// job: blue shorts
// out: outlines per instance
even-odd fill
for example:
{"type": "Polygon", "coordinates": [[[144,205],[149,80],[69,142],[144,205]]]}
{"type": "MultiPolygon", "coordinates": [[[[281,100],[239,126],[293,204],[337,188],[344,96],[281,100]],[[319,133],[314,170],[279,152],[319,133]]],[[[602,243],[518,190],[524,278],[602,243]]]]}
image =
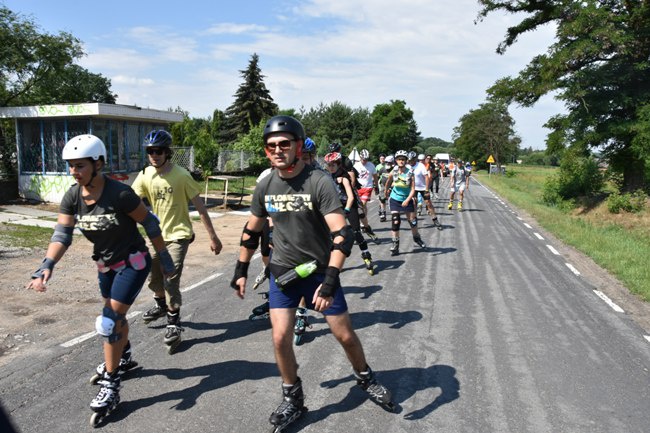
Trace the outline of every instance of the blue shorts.
{"type": "Polygon", "coordinates": [[[146,264],[144,268],[140,270],[135,270],[129,265],[118,271],[110,270],[106,273],[98,272],[99,286],[102,297],[112,299],[127,305],[132,305],[144,284],[150,272],[152,260],[150,254],[146,254],[146,264]]]}
{"type": "Polygon", "coordinates": [[[392,212],[398,212],[402,213],[411,212],[415,212],[415,208],[414,205],[413,200],[409,200],[408,204],[406,207],[402,206],[403,201],[399,201],[391,197],[389,204],[391,213],[392,212]]]}
{"type": "MultiPolygon", "coordinates": [[[[313,274],[306,278],[298,280],[289,287],[280,290],[275,283],[275,277],[271,274],[270,282],[269,301],[270,308],[297,308],[303,296],[305,299],[307,308],[313,310],[315,305],[312,302],[313,296],[316,290],[324,279],[325,274],[313,274]]],[[[339,315],[345,313],[348,309],[342,288],[340,286],[335,292],[332,303],[329,308],[323,311],[322,314],[327,315],[339,315]]]]}

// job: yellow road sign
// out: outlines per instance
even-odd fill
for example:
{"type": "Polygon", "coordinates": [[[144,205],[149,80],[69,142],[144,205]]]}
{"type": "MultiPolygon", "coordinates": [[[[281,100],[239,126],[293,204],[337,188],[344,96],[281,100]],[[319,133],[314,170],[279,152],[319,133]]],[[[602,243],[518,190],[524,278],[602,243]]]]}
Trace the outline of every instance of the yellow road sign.
{"type": "Polygon", "coordinates": [[[495,163],[495,161],[492,155],[489,155],[489,156],[486,162],[489,163],[495,163]]]}

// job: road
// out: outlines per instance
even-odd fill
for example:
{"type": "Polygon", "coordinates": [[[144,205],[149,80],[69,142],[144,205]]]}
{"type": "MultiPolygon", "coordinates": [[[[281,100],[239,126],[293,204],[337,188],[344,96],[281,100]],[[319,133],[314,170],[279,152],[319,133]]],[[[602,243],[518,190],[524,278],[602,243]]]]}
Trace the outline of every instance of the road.
{"type": "MultiPolygon", "coordinates": [[[[402,222],[401,255],[390,257],[390,225],[376,220],[376,202],[371,204],[371,223],[383,242],[370,248],[379,270],[373,277],[366,273],[356,247],[342,275],[352,318],[371,364],[381,381],[392,389],[399,411],[391,414],[370,402],[354,384],[349,363],[322,320],[316,316],[303,345],[296,348],[309,412],[287,431],[320,432],[608,432],[650,432],[650,342],[643,336],[648,333],[599,297],[588,280],[559,253],[562,245],[552,245],[503,201],[474,180],[462,213],[447,210],[443,199],[435,201],[445,230],[434,229],[426,217],[419,222],[427,250],[416,249],[402,222]]],[[[131,342],[140,367],[123,382],[121,406],[100,429],[106,432],[251,432],[268,431],[268,416],[280,401],[280,379],[273,360],[269,323],[247,321],[249,312],[262,298],[250,291],[244,302],[235,297],[228,285],[232,270],[226,269],[223,274],[185,293],[183,312],[186,332],[178,354],[167,356],[162,344],[162,324],[145,326],[138,315],[131,320],[131,342]]],[[[87,382],[101,355],[98,336],[68,347],[56,346],[37,358],[9,364],[0,371],[0,394],[3,405],[22,432],[78,432],[90,430],[88,404],[97,390],[87,382]]],[[[251,276],[260,270],[259,258],[251,266],[251,276]]],[[[92,330],[92,323],[79,335],[92,330]]]]}

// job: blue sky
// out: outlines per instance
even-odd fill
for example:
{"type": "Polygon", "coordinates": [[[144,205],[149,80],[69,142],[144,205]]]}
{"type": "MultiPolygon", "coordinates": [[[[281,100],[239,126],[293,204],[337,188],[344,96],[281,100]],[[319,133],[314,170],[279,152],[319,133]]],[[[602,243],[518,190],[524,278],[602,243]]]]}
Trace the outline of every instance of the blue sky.
{"type": "MultiPolygon", "coordinates": [[[[78,62],[90,71],[110,78],[119,103],[161,109],[179,106],[195,117],[209,117],[215,109],[225,110],[233,101],[233,96],[241,82],[239,71],[246,68],[252,53],[258,53],[267,88],[280,108],[307,108],[339,101],[351,107],[366,107],[371,110],[377,104],[402,99],[412,111],[422,135],[450,140],[460,118],[485,100],[485,90],[499,78],[515,74],[525,66],[534,55],[544,52],[554,39],[551,27],[526,35],[502,57],[494,52],[509,26],[520,21],[520,17],[496,15],[474,25],[479,7],[477,0],[301,0],[207,1],[189,0],[182,2],[139,0],[86,1],[64,0],[0,0],[14,12],[32,16],[42,29],[50,33],[68,31],[82,41],[88,55],[78,62]]],[[[545,148],[544,140],[548,131],[542,127],[549,117],[563,111],[563,105],[546,96],[533,108],[510,107],[523,147],[545,148]]]]}

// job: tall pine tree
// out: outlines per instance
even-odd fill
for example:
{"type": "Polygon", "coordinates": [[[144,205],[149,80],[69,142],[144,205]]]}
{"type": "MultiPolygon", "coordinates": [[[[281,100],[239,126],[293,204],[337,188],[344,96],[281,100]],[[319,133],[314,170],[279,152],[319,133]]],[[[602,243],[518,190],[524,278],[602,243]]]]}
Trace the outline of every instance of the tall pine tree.
{"type": "Polygon", "coordinates": [[[261,74],[261,70],[259,66],[259,57],[255,52],[252,56],[247,69],[240,71],[243,81],[234,96],[235,100],[232,105],[226,109],[223,136],[224,141],[229,143],[235,141],[240,134],[247,134],[251,129],[265,119],[276,114],[278,109],[263,81],[264,75],[261,74]]]}

